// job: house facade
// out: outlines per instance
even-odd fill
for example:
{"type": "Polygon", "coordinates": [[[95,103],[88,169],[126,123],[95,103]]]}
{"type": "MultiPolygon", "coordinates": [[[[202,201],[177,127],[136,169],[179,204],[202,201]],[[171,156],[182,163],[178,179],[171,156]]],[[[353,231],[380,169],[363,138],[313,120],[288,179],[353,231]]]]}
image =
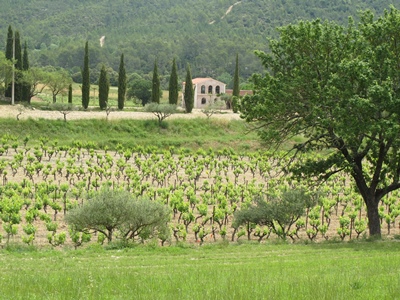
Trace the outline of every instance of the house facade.
{"type": "MultiPolygon", "coordinates": [[[[226,91],[226,84],[220,81],[210,78],[194,78],[192,80],[194,92],[194,108],[203,108],[205,107],[214,101],[218,100],[221,94],[224,94],[226,91]]],[[[184,96],[182,93],[182,105],[184,108],[184,96]]],[[[182,90],[185,91],[185,83],[184,81],[182,90]]]]}

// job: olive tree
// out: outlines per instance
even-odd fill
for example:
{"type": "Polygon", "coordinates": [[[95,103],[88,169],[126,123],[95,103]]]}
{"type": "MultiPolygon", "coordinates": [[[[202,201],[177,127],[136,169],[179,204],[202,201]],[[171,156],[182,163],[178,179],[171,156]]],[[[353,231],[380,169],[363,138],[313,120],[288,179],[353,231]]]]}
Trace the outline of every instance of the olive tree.
{"type": "MultiPolygon", "coordinates": [[[[255,224],[268,226],[279,238],[286,239],[292,227],[301,216],[305,213],[305,209],[311,206],[315,200],[310,194],[306,193],[304,189],[290,189],[283,191],[281,195],[270,196],[267,198],[255,198],[253,202],[248,206],[239,210],[234,213],[233,227],[236,229],[243,225],[255,224]]],[[[247,234],[250,234],[249,229],[247,234]]]]}
{"type": "Polygon", "coordinates": [[[177,106],[173,104],[161,104],[153,102],[145,105],[144,111],[153,113],[157,118],[160,126],[162,122],[164,120],[173,114],[177,112],[177,106]]]}
{"type": "Polygon", "coordinates": [[[339,172],[344,172],[352,178],[367,207],[367,213],[370,236],[381,237],[381,227],[378,206],[382,198],[391,192],[400,188],[400,79],[400,42],[399,44],[400,11],[392,7],[376,20],[371,12],[363,12],[358,27],[350,18],[348,26],[340,26],[332,22],[304,21],[294,25],[289,25],[279,29],[280,37],[269,42],[270,53],[256,52],[266,69],[266,75],[254,75],[254,95],[247,96],[242,100],[240,109],[243,118],[258,125],[260,136],[271,144],[279,145],[297,135],[303,136],[302,141],[295,144],[292,153],[298,155],[324,150],[325,156],[308,155],[300,163],[292,165],[293,174],[298,176],[324,180],[339,172]]]}
{"type": "Polygon", "coordinates": [[[160,233],[168,232],[168,223],[170,216],[168,209],[162,204],[145,199],[134,199],[130,192],[119,190],[104,189],[95,194],[81,205],[72,209],[67,213],[66,218],[67,223],[72,227],[75,232],[83,232],[88,233],[95,231],[102,233],[106,238],[109,243],[116,236],[123,240],[131,240],[138,236],[144,239],[157,236],[160,233]]]}

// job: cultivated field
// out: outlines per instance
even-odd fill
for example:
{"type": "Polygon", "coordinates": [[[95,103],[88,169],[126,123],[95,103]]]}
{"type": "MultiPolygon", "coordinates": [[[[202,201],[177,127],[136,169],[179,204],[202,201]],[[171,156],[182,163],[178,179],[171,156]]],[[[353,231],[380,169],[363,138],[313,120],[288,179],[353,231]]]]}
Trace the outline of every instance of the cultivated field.
{"type": "MultiPolygon", "coordinates": [[[[45,120],[61,117],[58,112],[31,111],[29,117],[24,111],[22,121],[3,122],[3,129],[8,128],[0,137],[0,173],[1,233],[0,269],[1,299],[273,299],[395,299],[399,293],[400,250],[397,238],[400,233],[398,226],[399,198],[394,194],[384,199],[381,206],[381,216],[384,235],[394,240],[381,242],[365,242],[366,230],[365,207],[346,176],[337,176],[324,185],[308,189],[318,200],[316,205],[305,210],[303,216],[293,224],[286,241],[282,241],[270,227],[248,224],[235,232],[232,227],[234,211],[249,204],[258,195],[278,196],[287,188],[299,188],[307,182],[291,182],[283,171],[287,161],[286,157],[264,151],[240,151],[224,147],[206,148],[154,147],[155,139],[142,145],[127,146],[122,142],[106,148],[87,138],[89,129],[112,125],[109,129],[123,126],[115,120],[80,123],[72,120],[72,114],[102,118],[106,116],[100,112],[72,112],[67,126],[63,121],[45,120]],[[116,243],[101,246],[98,242],[100,234],[93,234],[89,243],[81,245],[73,240],[63,218],[69,209],[87,200],[88,195],[105,185],[128,190],[137,196],[143,196],[167,205],[171,212],[171,237],[161,248],[159,239],[147,240],[143,246],[138,238],[128,246],[116,243]],[[55,132],[48,130],[45,135],[36,135],[35,130],[44,130],[45,126],[63,133],[61,124],[72,131],[64,136],[69,142],[53,138],[55,132]],[[75,133],[74,126],[82,131],[75,133]]],[[[175,129],[175,125],[161,130],[164,135],[175,129]]],[[[15,118],[15,110],[7,108],[8,117],[15,118]]],[[[117,135],[121,141],[129,141],[130,130],[127,136],[117,135]]],[[[132,116],[136,113],[125,113],[121,118],[132,116]]],[[[6,112],[0,105],[0,115],[6,112]]],[[[203,126],[209,124],[194,120],[203,126]]],[[[113,130],[113,138],[119,133],[113,130]]]]}
{"type": "MultiPolygon", "coordinates": [[[[10,242],[24,242],[31,245],[45,245],[60,246],[73,244],[67,226],[62,219],[69,209],[84,202],[90,194],[104,186],[128,190],[138,197],[145,197],[168,206],[171,211],[171,238],[164,242],[171,244],[178,242],[209,243],[225,240],[234,242],[240,239],[264,241],[270,239],[275,240],[279,235],[276,228],[248,223],[237,230],[232,229],[232,219],[235,211],[252,203],[253,199],[260,196],[275,197],[281,195],[284,190],[304,188],[308,182],[292,182],[284,170],[288,162],[284,155],[262,151],[236,153],[227,147],[219,150],[207,149],[188,150],[184,148],[171,148],[163,149],[138,145],[129,148],[119,144],[112,150],[99,149],[97,144],[87,140],[75,140],[68,146],[59,146],[57,142],[43,136],[31,146],[22,136],[6,134],[1,137],[0,148],[0,180],[2,207],[2,246],[10,242]]],[[[315,205],[306,209],[302,217],[293,221],[290,227],[284,225],[281,230],[287,231],[287,238],[293,242],[304,240],[317,241],[337,239],[348,240],[366,236],[367,226],[364,203],[345,176],[335,176],[325,184],[316,188],[306,187],[315,199],[315,205]]],[[[397,194],[395,193],[382,202],[381,215],[384,232],[391,237],[400,233],[397,218],[400,211],[397,194]]],[[[37,118],[36,111],[30,111],[30,118],[37,118]]],[[[73,112],[79,114],[90,115],[94,112],[73,112]]],[[[39,111],[42,119],[48,112],[39,111]]],[[[222,116],[237,118],[233,113],[222,116]]],[[[94,234],[92,242],[97,240],[94,234]]]]}

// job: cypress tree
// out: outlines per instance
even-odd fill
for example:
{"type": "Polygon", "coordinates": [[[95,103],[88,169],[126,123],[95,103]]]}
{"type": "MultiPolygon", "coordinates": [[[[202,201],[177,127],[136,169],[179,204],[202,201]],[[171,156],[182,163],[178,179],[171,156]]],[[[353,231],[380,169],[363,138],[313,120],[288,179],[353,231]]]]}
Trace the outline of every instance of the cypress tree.
{"type": "Polygon", "coordinates": [[[173,61],[170,79],[169,82],[169,104],[177,105],[178,99],[178,78],[176,62],[175,58],[174,57],[173,61]]]}
{"type": "Polygon", "coordinates": [[[109,93],[109,81],[106,69],[104,65],[103,64],[101,71],[100,70],[99,85],[99,103],[100,109],[104,110],[105,109],[107,108],[107,105],[109,93]]]}
{"type": "Polygon", "coordinates": [[[184,95],[185,109],[187,113],[191,113],[194,106],[194,97],[193,84],[191,74],[190,66],[188,63],[187,70],[185,86],[184,95]]]}
{"type": "Polygon", "coordinates": [[[73,97],[73,93],[72,84],[70,84],[68,90],[68,103],[71,104],[72,104],[73,97]]]}
{"type": "MultiPolygon", "coordinates": [[[[6,44],[6,48],[5,55],[6,59],[10,60],[10,62],[13,58],[13,39],[14,41],[13,31],[11,25],[8,28],[7,39],[6,44]]],[[[9,97],[9,99],[12,95],[12,89],[11,82],[7,87],[5,91],[5,97],[9,97]]]]}
{"type": "MultiPolygon", "coordinates": [[[[18,70],[23,70],[22,50],[19,31],[15,31],[15,61],[16,59],[15,65],[15,69],[18,70]]],[[[16,71],[15,78],[15,100],[18,101],[23,101],[22,97],[23,85],[21,82],[21,73],[17,72],[16,71]]]]}
{"type": "Polygon", "coordinates": [[[90,95],[90,82],[89,63],[88,42],[87,40],[85,46],[84,60],[84,64],[81,74],[82,72],[82,105],[84,109],[87,109],[89,105],[90,95]]]}
{"type": "Polygon", "coordinates": [[[240,93],[239,82],[239,75],[238,58],[238,53],[236,56],[236,63],[234,76],[233,89],[232,95],[238,97],[239,97],[240,93]]]}
{"type": "MultiPolygon", "coordinates": [[[[27,44],[25,41],[24,46],[24,47],[22,59],[22,70],[24,71],[28,71],[30,66],[29,61],[27,48],[27,44]]],[[[22,101],[27,101],[29,104],[30,102],[30,93],[31,85],[30,87],[29,83],[23,83],[22,86],[22,101]]]]}
{"type": "Polygon", "coordinates": [[[160,103],[160,80],[158,75],[157,60],[155,60],[153,72],[152,85],[152,91],[151,98],[151,102],[156,103],[160,103]]]}
{"type": "Polygon", "coordinates": [[[232,94],[232,109],[234,113],[237,113],[239,108],[238,109],[239,104],[238,103],[240,94],[239,81],[239,69],[238,64],[239,66],[238,59],[238,53],[236,56],[236,62],[234,78],[234,82],[232,94]]]}
{"type": "Polygon", "coordinates": [[[17,70],[22,70],[23,65],[22,56],[22,50],[21,46],[20,37],[19,31],[15,31],[15,56],[16,62],[15,66],[17,70]]]}
{"type": "Polygon", "coordinates": [[[124,64],[124,54],[121,54],[119,69],[118,84],[118,109],[122,110],[124,108],[126,92],[126,72],[124,64]]]}

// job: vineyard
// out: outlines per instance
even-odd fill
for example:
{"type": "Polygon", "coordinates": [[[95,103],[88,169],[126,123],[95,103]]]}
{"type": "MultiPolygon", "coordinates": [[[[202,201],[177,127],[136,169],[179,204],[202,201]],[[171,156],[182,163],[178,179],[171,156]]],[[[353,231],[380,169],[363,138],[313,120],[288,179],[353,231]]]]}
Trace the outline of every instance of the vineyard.
{"type": "MultiPolygon", "coordinates": [[[[77,247],[86,242],[104,242],[104,235],[93,232],[88,235],[75,232],[64,223],[64,217],[70,209],[80,205],[95,192],[106,186],[112,189],[127,190],[136,197],[142,197],[167,205],[171,212],[170,235],[159,240],[161,244],[183,241],[198,243],[221,241],[253,240],[264,241],[269,239],[286,238],[294,242],[301,240],[316,241],[334,239],[346,240],[359,238],[367,234],[367,223],[363,200],[356,192],[349,179],[343,175],[336,175],[323,185],[312,185],[308,182],[292,181],[290,174],[284,173],[289,159],[277,153],[261,152],[241,154],[229,149],[219,150],[205,149],[191,150],[170,148],[166,150],[148,147],[125,148],[118,144],[115,151],[100,149],[95,143],[75,141],[71,146],[59,146],[57,141],[42,137],[38,146],[30,147],[28,138],[20,140],[10,134],[1,136],[0,145],[0,209],[1,223],[0,234],[1,246],[14,242],[32,245],[73,246],[77,247]],[[279,197],[285,191],[306,188],[308,193],[314,200],[313,205],[305,208],[301,218],[293,218],[288,223],[262,226],[248,222],[237,228],[233,228],[234,212],[246,208],[258,197],[279,197]]],[[[384,198],[379,209],[383,233],[392,236],[400,233],[397,220],[400,210],[397,193],[393,193],[390,197],[384,198]]]]}

